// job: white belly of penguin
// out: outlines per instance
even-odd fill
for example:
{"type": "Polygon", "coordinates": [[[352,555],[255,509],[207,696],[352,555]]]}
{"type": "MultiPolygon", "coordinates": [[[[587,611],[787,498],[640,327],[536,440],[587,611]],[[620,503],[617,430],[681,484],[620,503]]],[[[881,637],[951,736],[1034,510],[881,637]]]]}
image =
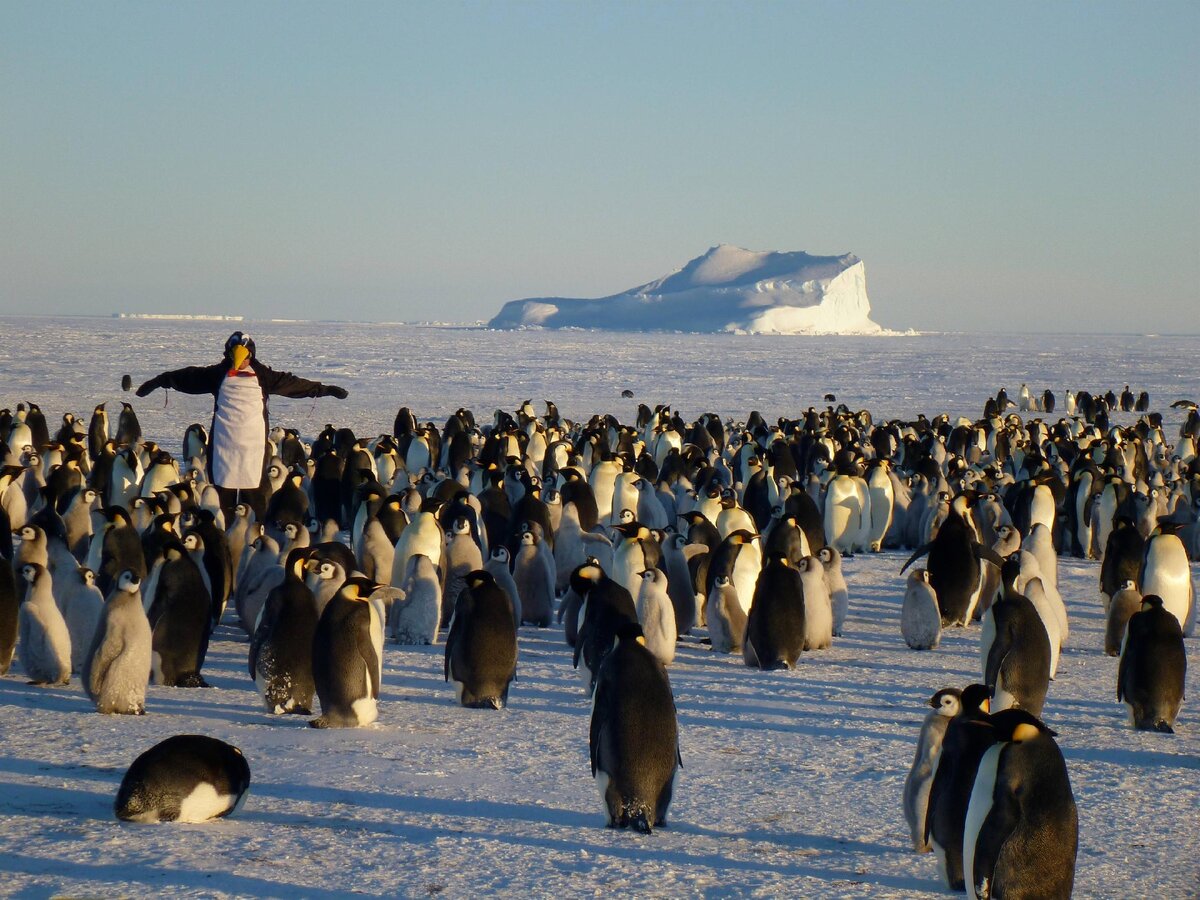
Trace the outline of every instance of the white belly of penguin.
{"type": "Polygon", "coordinates": [[[997,744],[987,750],[980,763],[970,797],[964,829],[963,867],[967,896],[972,900],[976,900],[975,881],[973,870],[977,839],[986,818],[992,807],[1002,744],[997,744]]]}
{"type": "Polygon", "coordinates": [[[177,821],[181,823],[198,823],[207,821],[231,809],[235,801],[235,797],[218,793],[211,784],[202,781],[192,791],[180,804],[180,812],[177,821]]]}

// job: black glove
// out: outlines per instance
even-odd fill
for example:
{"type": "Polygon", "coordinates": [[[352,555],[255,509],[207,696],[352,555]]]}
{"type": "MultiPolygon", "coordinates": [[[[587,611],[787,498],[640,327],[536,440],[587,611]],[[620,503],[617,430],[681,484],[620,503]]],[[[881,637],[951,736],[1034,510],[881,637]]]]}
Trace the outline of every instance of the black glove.
{"type": "Polygon", "coordinates": [[[144,397],[159,387],[158,378],[150,379],[139,386],[136,392],[136,396],[140,397],[144,397]]]}
{"type": "Polygon", "coordinates": [[[337,399],[342,400],[346,399],[348,395],[348,391],[340,386],[327,386],[327,396],[331,396],[337,399]]]}

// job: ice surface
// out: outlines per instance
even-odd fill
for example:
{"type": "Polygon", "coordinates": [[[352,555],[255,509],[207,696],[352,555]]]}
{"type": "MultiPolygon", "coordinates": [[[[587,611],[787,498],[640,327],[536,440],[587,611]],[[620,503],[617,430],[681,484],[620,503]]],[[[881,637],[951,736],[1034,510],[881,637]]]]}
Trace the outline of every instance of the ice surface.
{"type": "MultiPolygon", "coordinates": [[[[950,630],[937,651],[911,652],[899,636],[903,554],[884,553],[844,561],[851,607],[844,635],[829,651],[805,655],[793,673],[759,673],[692,640],[681,643],[670,674],[678,705],[684,766],[667,828],[647,837],[604,829],[587,753],[589,707],[558,629],[521,628],[518,678],[504,712],[461,710],[441,675],[441,648],[386,647],[378,723],[363,730],[315,731],[298,718],[266,716],[245,667],[247,644],[230,624],[217,629],[205,669],[210,690],[149,687],[145,718],[96,715],[78,684],[50,689],[26,686],[17,663],[0,685],[0,861],[5,893],[30,897],[69,895],[337,897],[496,893],[569,896],[626,891],[659,895],[900,897],[941,896],[933,856],[910,851],[900,798],[928,697],[937,689],[977,679],[978,628],[950,630]],[[209,825],[137,826],[116,822],[111,807],[122,773],[136,755],[168,735],[206,733],[242,748],[254,778],[245,805],[237,816],[209,825]]],[[[984,398],[1000,387],[1065,390],[1147,389],[1173,438],[1181,416],[1167,405],[1179,397],[1200,398],[1194,338],[937,335],[887,338],[637,335],[245,322],[267,364],[349,387],[348,401],[272,399],[272,418],[311,437],[327,420],[367,435],[387,431],[400,404],[434,421],[465,405],[485,419],[493,408],[552,398],[568,417],[606,411],[631,419],[637,402],[673,402],[688,419],[706,410],[741,418],[754,407],[769,417],[794,415],[832,391],[852,408],[868,407],[880,415],[979,415],[984,398]]],[[[1058,576],[1073,628],[1043,714],[1063,747],[1081,816],[1077,897],[1194,896],[1200,851],[1200,665],[1190,639],[1187,696],[1174,736],[1132,732],[1115,694],[1116,659],[1104,656],[1097,564],[1063,558],[1058,576]]],[[[205,322],[0,318],[0,407],[36,400],[55,428],[63,410],[86,416],[97,402],[133,401],[148,436],[177,451],[187,423],[210,420],[212,398],[156,393],[140,401],[117,387],[127,371],[136,384],[165,368],[216,361],[231,326],[205,322]]]]}
{"type": "Polygon", "coordinates": [[[760,252],[719,244],[671,275],[613,296],[594,300],[543,298],[509,301],[489,324],[493,328],[549,327],[554,328],[582,327],[632,331],[668,331],[797,334],[876,334],[882,330],[869,318],[870,306],[866,291],[864,263],[852,254],[836,257],[813,256],[803,252],[760,252]]]}

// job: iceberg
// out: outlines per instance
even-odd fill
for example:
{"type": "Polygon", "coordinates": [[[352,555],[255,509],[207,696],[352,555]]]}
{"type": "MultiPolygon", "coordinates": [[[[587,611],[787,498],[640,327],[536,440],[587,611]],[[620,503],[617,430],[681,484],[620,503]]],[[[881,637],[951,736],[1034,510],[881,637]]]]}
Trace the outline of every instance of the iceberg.
{"type": "Polygon", "coordinates": [[[864,264],[856,255],[816,256],[804,252],[756,251],[720,244],[663,278],[611,296],[596,299],[531,298],[507,302],[487,326],[494,329],[543,328],[575,328],[630,331],[665,331],[791,334],[883,334],[883,329],[870,319],[864,264]]]}

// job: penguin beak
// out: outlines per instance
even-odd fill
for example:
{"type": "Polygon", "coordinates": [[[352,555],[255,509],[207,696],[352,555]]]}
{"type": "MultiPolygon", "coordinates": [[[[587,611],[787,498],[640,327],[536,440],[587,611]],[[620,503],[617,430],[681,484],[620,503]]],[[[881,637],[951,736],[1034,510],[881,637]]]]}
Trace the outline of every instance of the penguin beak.
{"type": "Polygon", "coordinates": [[[239,370],[244,366],[250,355],[249,349],[245,345],[236,344],[231,351],[232,367],[235,370],[239,370]]]}
{"type": "Polygon", "coordinates": [[[981,710],[985,713],[990,713],[990,699],[985,699],[980,706],[981,710]]]}

